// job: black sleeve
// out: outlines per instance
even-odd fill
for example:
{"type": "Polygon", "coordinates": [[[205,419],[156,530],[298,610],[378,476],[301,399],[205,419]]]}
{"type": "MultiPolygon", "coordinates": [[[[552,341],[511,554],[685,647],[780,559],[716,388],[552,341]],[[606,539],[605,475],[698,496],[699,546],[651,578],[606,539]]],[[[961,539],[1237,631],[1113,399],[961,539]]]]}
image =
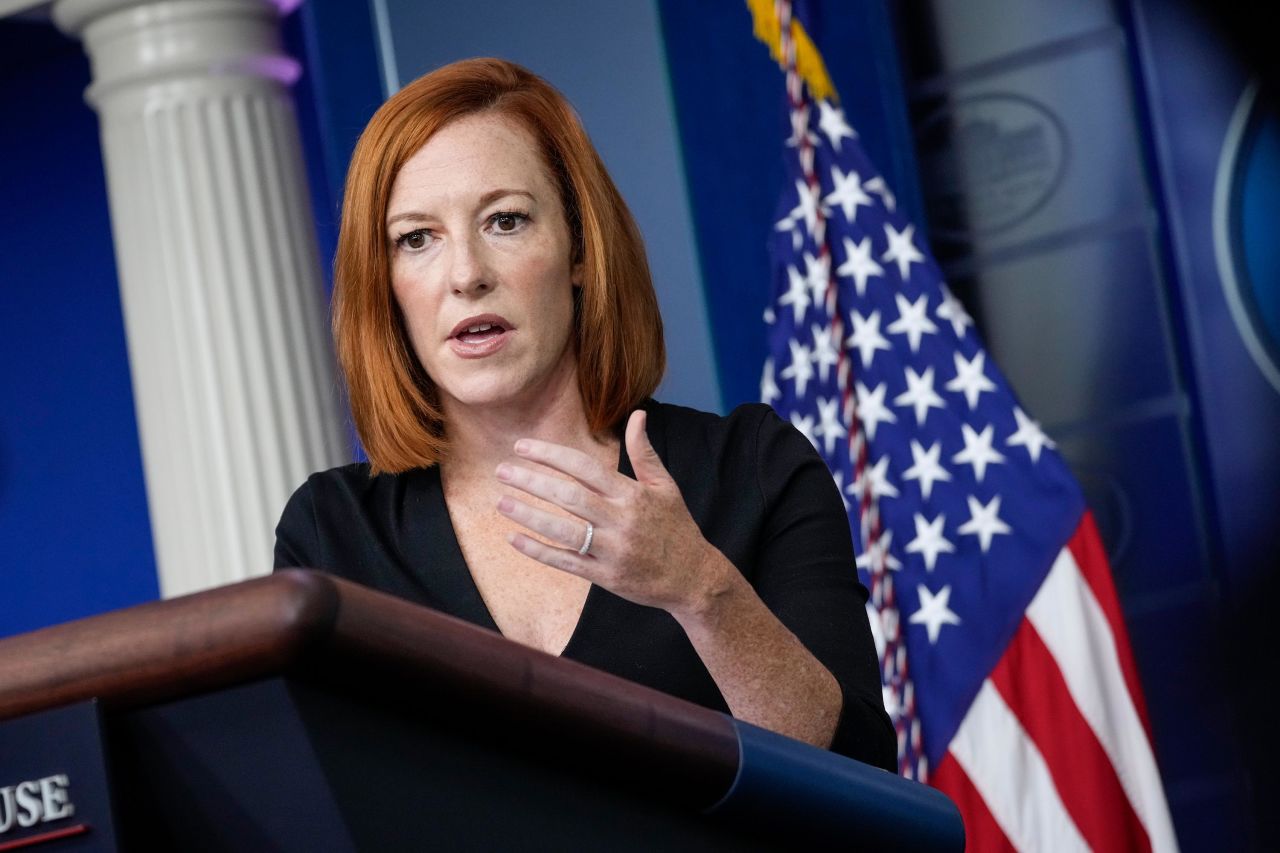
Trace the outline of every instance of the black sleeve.
{"type": "Polygon", "coordinates": [[[276,536],[272,569],[319,566],[319,551],[316,519],[311,484],[309,480],[297,489],[286,504],[275,530],[276,536]]]}
{"type": "Polygon", "coordinates": [[[801,433],[769,410],[759,422],[756,445],[757,472],[765,509],[755,587],[762,600],[834,676],[842,689],[843,707],[830,750],[891,771],[896,769],[896,736],[884,707],[875,648],[865,608],[867,591],[857,577],[848,519],[839,492],[825,463],[801,433]]]}

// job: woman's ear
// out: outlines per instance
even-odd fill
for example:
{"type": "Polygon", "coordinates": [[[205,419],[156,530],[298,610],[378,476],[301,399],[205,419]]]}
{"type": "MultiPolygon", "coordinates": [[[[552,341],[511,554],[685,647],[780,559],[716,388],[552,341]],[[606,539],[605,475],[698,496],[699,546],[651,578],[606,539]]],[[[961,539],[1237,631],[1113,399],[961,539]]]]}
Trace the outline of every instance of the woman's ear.
{"type": "Polygon", "coordinates": [[[583,283],[584,269],[584,263],[578,262],[571,267],[571,283],[576,288],[581,288],[583,283]]]}

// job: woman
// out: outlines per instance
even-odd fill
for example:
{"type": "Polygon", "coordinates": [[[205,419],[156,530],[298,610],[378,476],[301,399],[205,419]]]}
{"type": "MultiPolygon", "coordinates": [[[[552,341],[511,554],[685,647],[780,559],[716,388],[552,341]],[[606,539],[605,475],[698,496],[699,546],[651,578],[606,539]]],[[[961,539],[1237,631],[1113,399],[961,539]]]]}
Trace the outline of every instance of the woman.
{"type": "Polygon", "coordinates": [[[889,768],[894,766],[894,737],[881,703],[877,668],[841,500],[820,459],[800,434],[763,406],[743,406],[725,419],[651,401],[665,364],[661,323],[638,229],[571,108],[545,81],[508,62],[483,58],[449,65],[408,85],[379,109],[356,146],[348,178],[336,262],[334,329],[356,425],[370,461],[314,475],[293,495],[277,528],[276,566],[307,566],[330,571],[491,628],[518,642],[571,658],[720,710],[761,726],[889,768]]]}

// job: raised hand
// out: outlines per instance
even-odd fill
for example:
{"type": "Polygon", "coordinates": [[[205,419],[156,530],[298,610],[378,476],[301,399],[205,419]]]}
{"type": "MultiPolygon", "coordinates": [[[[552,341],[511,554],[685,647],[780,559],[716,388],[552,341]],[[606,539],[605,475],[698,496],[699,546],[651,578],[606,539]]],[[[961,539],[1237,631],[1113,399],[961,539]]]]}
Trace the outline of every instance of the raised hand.
{"type": "Polygon", "coordinates": [[[521,465],[501,464],[496,473],[500,481],[557,506],[576,517],[571,519],[545,511],[509,495],[498,502],[498,511],[547,540],[543,542],[523,533],[510,534],[509,543],[523,554],[555,568],[583,577],[634,603],[662,608],[678,616],[697,614],[723,585],[727,561],[703,536],[690,515],[678,487],[647,438],[645,412],[637,410],[628,419],[624,440],[637,480],[624,476],[576,449],[533,439],[522,439],[514,445],[517,456],[558,471],[573,479],[567,481],[521,465]],[[580,554],[591,526],[590,549],[580,554]]]}

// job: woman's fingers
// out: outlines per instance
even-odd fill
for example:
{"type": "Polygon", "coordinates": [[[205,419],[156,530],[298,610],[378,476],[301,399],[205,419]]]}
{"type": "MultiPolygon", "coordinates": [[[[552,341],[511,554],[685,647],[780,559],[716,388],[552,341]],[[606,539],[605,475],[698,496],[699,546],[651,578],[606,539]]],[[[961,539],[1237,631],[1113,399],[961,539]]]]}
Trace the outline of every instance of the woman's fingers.
{"type": "Polygon", "coordinates": [[[571,519],[544,511],[509,496],[505,496],[498,502],[498,509],[504,515],[559,546],[577,551],[586,540],[587,522],[579,519],[571,519]]]}
{"type": "Polygon", "coordinates": [[[691,517],[679,489],[647,437],[645,412],[636,410],[628,420],[624,440],[637,480],[626,477],[581,451],[534,439],[522,439],[515,444],[517,456],[553,470],[549,472],[506,462],[497,468],[499,481],[549,504],[546,510],[508,494],[499,501],[498,510],[525,528],[508,536],[510,544],[522,554],[547,565],[586,578],[631,601],[676,612],[696,605],[706,584],[702,576],[710,547],[691,517]],[[588,557],[577,553],[587,540],[588,523],[595,525],[588,557]],[[565,510],[571,517],[566,518],[556,510],[565,510]]]}
{"type": "Polygon", "coordinates": [[[572,477],[592,490],[603,495],[611,495],[613,491],[614,479],[618,476],[616,472],[603,466],[596,460],[587,454],[572,448],[535,439],[521,439],[515,443],[515,451],[518,456],[559,471],[572,477]]]}
{"type": "Polygon", "coordinates": [[[522,533],[509,533],[508,540],[513,548],[528,557],[551,567],[594,581],[592,574],[593,563],[587,558],[581,557],[574,551],[553,547],[522,533]]]}
{"type": "Polygon", "coordinates": [[[511,486],[562,508],[588,521],[596,522],[600,521],[597,495],[581,483],[547,475],[521,466],[504,463],[498,466],[496,473],[499,480],[511,486]]]}

